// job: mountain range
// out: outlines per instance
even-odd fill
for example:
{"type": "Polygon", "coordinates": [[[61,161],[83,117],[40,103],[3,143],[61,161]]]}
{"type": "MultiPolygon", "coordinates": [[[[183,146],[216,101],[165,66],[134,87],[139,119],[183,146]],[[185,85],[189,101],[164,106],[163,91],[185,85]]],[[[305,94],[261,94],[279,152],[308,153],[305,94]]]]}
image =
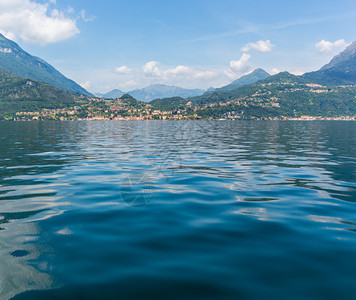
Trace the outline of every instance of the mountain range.
{"type": "MultiPolygon", "coordinates": [[[[211,104],[232,103],[235,108],[239,105],[246,107],[250,105],[257,107],[253,112],[262,115],[268,111],[277,114],[287,113],[291,115],[293,111],[292,107],[299,108],[298,112],[309,113],[318,113],[328,115],[335,113],[356,114],[356,42],[353,42],[342,52],[335,57],[318,71],[307,73],[301,76],[297,76],[284,72],[271,76],[262,69],[258,69],[244,76],[221,88],[206,91],[197,89],[191,90],[183,89],[178,87],[162,85],[152,85],[143,89],[137,89],[129,92],[131,101],[133,99],[152,103],[152,107],[170,110],[185,108],[189,104],[197,107],[211,104]],[[244,99],[242,104],[235,99],[244,99]],[[270,109],[268,105],[274,106],[270,109]]],[[[66,107],[83,100],[82,95],[93,96],[74,82],[68,79],[46,62],[25,52],[16,44],[0,34],[0,116],[19,111],[32,111],[47,108],[66,107]]],[[[106,98],[122,98],[123,91],[115,90],[102,96],[106,98]]],[[[217,118],[219,115],[216,110],[213,114],[217,118]]],[[[124,97],[122,101],[127,102],[128,97],[124,97]]],[[[219,108],[220,112],[226,110],[228,106],[223,109],[219,108]]],[[[207,110],[209,115],[214,109],[207,110]]],[[[84,102],[92,101],[87,98],[84,102]]],[[[220,107],[215,105],[210,107],[220,107]]]]}
{"type": "MultiPolygon", "coordinates": [[[[129,94],[138,100],[142,101],[147,102],[160,98],[175,97],[175,96],[184,98],[196,96],[203,94],[206,90],[198,89],[186,89],[179,87],[160,84],[154,84],[141,89],[137,89],[127,92],[129,94]]],[[[97,94],[104,98],[109,98],[114,99],[119,98],[126,93],[117,89],[115,89],[105,94],[97,94]]]]}
{"type": "Polygon", "coordinates": [[[65,90],[89,96],[93,95],[73,81],[67,78],[58,71],[52,66],[43,60],[37,57],[31,55],[22,49],[19,45],[5,37],[0,32],[0,67],[10,73],[33,80],[44,82],[65,90]]]}
{"type": "MultiPolygon", "coordinates": [[[[154,84],[142,89],[137,89],[127,92],[129,94],[139,101],[149,102],[155,99],[165,99],[171,97],[180,97],[185,98],[197,96],[201,95],[206,92],[212,92],[216,90],[230,90],[235,89],[241,86],[251,84],[269,77],[270,75],[264,70],[259,68],[248,74],[241,77],[229,84],[220,88],[216,89],[212,88],[207,91],[200,89],[185,89],[180,87],[163,85],[161,84],[154,84]]],[[[95,94],[99,97],[107,98],[111,99],[115,99],[119,98],[126,93],[122,91],[118,89],[115,89],[105,94],[95,94]]]]}

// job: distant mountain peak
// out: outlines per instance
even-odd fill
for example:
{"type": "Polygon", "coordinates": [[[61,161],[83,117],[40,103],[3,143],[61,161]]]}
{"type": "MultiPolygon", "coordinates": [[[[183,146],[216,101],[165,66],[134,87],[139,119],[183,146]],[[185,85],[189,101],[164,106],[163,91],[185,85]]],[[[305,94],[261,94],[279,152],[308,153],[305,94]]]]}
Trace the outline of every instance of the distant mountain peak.
{"type": "Polygon", "coordinates": [[[319,71],[307,73],[303,75],[303,77],[315,83],[329,85],[350,85],[356,84],[356,41],[355,41],[346,48],[346,49],[334,57],[329,63],[322,67],[319,71]]]}
{"type": "Polygon", "coordinates": [[[269,76],[269,73],[265,71],[265,70],[261,68],[258,68],[254,70],[250,73],[248,74],[259,73],[268,74],[269,76]]]}
{"type": "Polygon", "coordinates": [[[181,97],[186,98],[194,96],[202,95],[205,91],[200,89],[187,89],[175,86],[171,86],[160,84],[154,84],[142,89],[138,89],[128,92],[130,95],[134,96],[137,100],[148,102],[152,100],[160,98],[181,97]]]}
{"type": "Polygon", "coordinates": [[[334,67],[341,63],[354,57],[356,57],[356,41],[355,41],[349,45],[345,50],[341,52],[337,55],[327,64],[320,69],[321,70],[326,70],[334,67]]]}
{"type": "Polygon", "coordinates": [[[218,90],[230,90],[238,88],[242,86],[251,84],[256,82],[267,78],[271,75],[264,70],[260,68],[258,68],[248,74],[244,75],[227,85],[221,88],[217,89],[218,90]]]}
{"type": "Polygon", "coordinates": [[[109,92],[104,94],[99,93],[95,94],[100,97],[107,98],[115,99],[119,98],[125,94],[124,92],[118,89],[113,89],[113,90],[109,92]]]}

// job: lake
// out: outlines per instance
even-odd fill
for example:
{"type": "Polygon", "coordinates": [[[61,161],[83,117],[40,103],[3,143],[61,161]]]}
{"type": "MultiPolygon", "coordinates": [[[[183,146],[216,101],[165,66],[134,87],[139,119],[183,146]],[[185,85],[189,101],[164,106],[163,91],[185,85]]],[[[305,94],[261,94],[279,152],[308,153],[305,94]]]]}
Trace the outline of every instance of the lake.
{"type": "Polygon", "coordinates": [[[101,121],[94,122],[71,121],[67,122],[0,122],[0,299],[250,299],[273,298],[306,299],[350,299],[356,296],[356,122],[336,121],[101,121]]]}

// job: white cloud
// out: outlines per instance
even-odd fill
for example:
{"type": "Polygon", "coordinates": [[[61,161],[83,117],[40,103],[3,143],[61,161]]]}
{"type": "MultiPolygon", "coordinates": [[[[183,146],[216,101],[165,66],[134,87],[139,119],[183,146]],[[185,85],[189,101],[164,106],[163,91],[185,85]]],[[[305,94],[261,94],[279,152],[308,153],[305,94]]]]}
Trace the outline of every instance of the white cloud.
{"type": "Polygon", "coordinates": [[[244,53],[239,60],[234,60],[230,61],[229,68],[228,68],[224,71],[224,75],[230,80],[234,80],[239,77],[248,73],[252,68],[250,61],[251,56],[248,54],[244,53]]]}
{"type": "Polygon", "coordinates": [[[118,74],[130,74],[132,71],[129,67],[125,66],[122,66],[115,68],[115,72],[118,74]]]}
{"type": "Polygon", "coordinates": [[[252,68],[250,61],[251,56],[247,53],[243,53],[239,60],[231,60],[229,66],[225,69],[215,70],[203,69],[199,69],[187,66],[181,65],[169,68],[161,68],[158,61],[151,61],[146,63],[142,68],[144,78],[140,77],[139,73],[135,72],[137,78],[140,83],[149,81],[150,84],[155,83],[159,83],[175,85],[200,87],[203,85],[210,86],[219,84],[227,78],[230,80],[235,79],[250,72],[252,68]]]}
{"type": "Polygon", "coordinates": [[[182,65],[179,65],[173,68],[163,69],[158,68],[159,62],[155,61],[147,62],[143,67],[143,71],[145,75],[151,77],[155,77],[160,80],[164,82],[168,82],[172,80],[182,79],[187,80],[206,80],[216,78],[219,74],[219,72],[207,70],[200,70],[190,67],[182,65]]]}
{"type": "Polygon", "coordinates": [[[123,83],[119,84],[119,89],[122,90],[127,90],[137,85],[137,82],[134,80],[131,80],[127,81],[123,83]]]}
{"type": "Polygon", "coordinates": [[[194,78],[197,79],[206,79],[204,80],[210,79],[217,78],[215,77],[219,76],[219,74],[218,72],[212,71],[206,70],[208,71],[199,71],[194,74],[194,78]]]}
{"type": "Polygon", "coordinates": [[[252,49],[254,49],[261,52],[270,52],[275,45],[274,45],[268,40],[262,41],[264,40],[261,40],[254,43],[249,43],[247,44],[243,47],[241,49],[242,52],[248,52],[252,49]]]}
{"type": "Polygon", "coordinates": [[[233,71],[243,73],[241,72],[246,72],[251,66],[249,61],[251,57],[249,54],[244,53],[239,60],[234,60],[230,61],[230,67],[233,71]]]}
{"type": "Polygon", "coordinates": [[[169,69],[164,72],[165,75],[171,75],[175,76],[180,75],[187,75],[192,73],[193,71],[190,67],[184,66],[182,65],[180,65],[174,68],[170,69],[169,69]]]}
{"type": "Polygon", "coordinates": [[[0,0],[0,31],[8,37],[11,38],[15,38],[19,37],[27,42],[43,45],[63,41],[73,37],[80,32],[76,24],[76,19],[66,16],[65,13],[56,9],[50,8],[50,6],[55,4],[54,0],[44,3],[39,3],[29,0],[0,0]]]}
{"type": "Polygon", "coordinates": [[[158,65],[159,63],[156,61],[149,61],[151,62],[147,62],[143,67],[143,71],[146,75],[151,76],[159,76],[161,75],[161,71],[159,70],[158,65]]]}
{"type": "Polygon", "coordinates": [[[326,41],[327,40],[322,40],[319,42],[315,44],[315,46],[316,50],[320,53],[328,53],[338,49],[340,50],[344,48],[348,45],[344,39],[341,39],[334,42],[326,41]]]}
{"type": "Polygon", "coordinates": [[[80,84],[80,86],[84,88],[85,89],[89,89],[91,86],[92,85],[91,81],[87,81],[85,82],[80,84]]]}

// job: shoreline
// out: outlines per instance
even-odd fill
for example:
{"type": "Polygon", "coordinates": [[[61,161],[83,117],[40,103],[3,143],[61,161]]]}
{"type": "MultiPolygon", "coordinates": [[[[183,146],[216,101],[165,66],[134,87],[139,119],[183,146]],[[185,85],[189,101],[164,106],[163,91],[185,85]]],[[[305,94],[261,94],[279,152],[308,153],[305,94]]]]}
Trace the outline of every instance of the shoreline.
{"type": "Polygon", "coordinates": [[[63,120],[59,119],[22,119],[0,120],[3,122],[29,122],[33,121],[44,122],[50,121],[49,122],[61,122],[84,121],[88,122],[97,121],[156,121],[215,121],[356,121],[356,117],[345,116],[341,117],[316,117],[308,116],[310,117],[291,118],[285,117],[287,118],[262,118],[240,119],[202,119],[204,118],[196,119],[189,118],[175,119],[139,119],[133,118],[111,119],[102,118],[82,119],[67,119],[63,120]]]}

